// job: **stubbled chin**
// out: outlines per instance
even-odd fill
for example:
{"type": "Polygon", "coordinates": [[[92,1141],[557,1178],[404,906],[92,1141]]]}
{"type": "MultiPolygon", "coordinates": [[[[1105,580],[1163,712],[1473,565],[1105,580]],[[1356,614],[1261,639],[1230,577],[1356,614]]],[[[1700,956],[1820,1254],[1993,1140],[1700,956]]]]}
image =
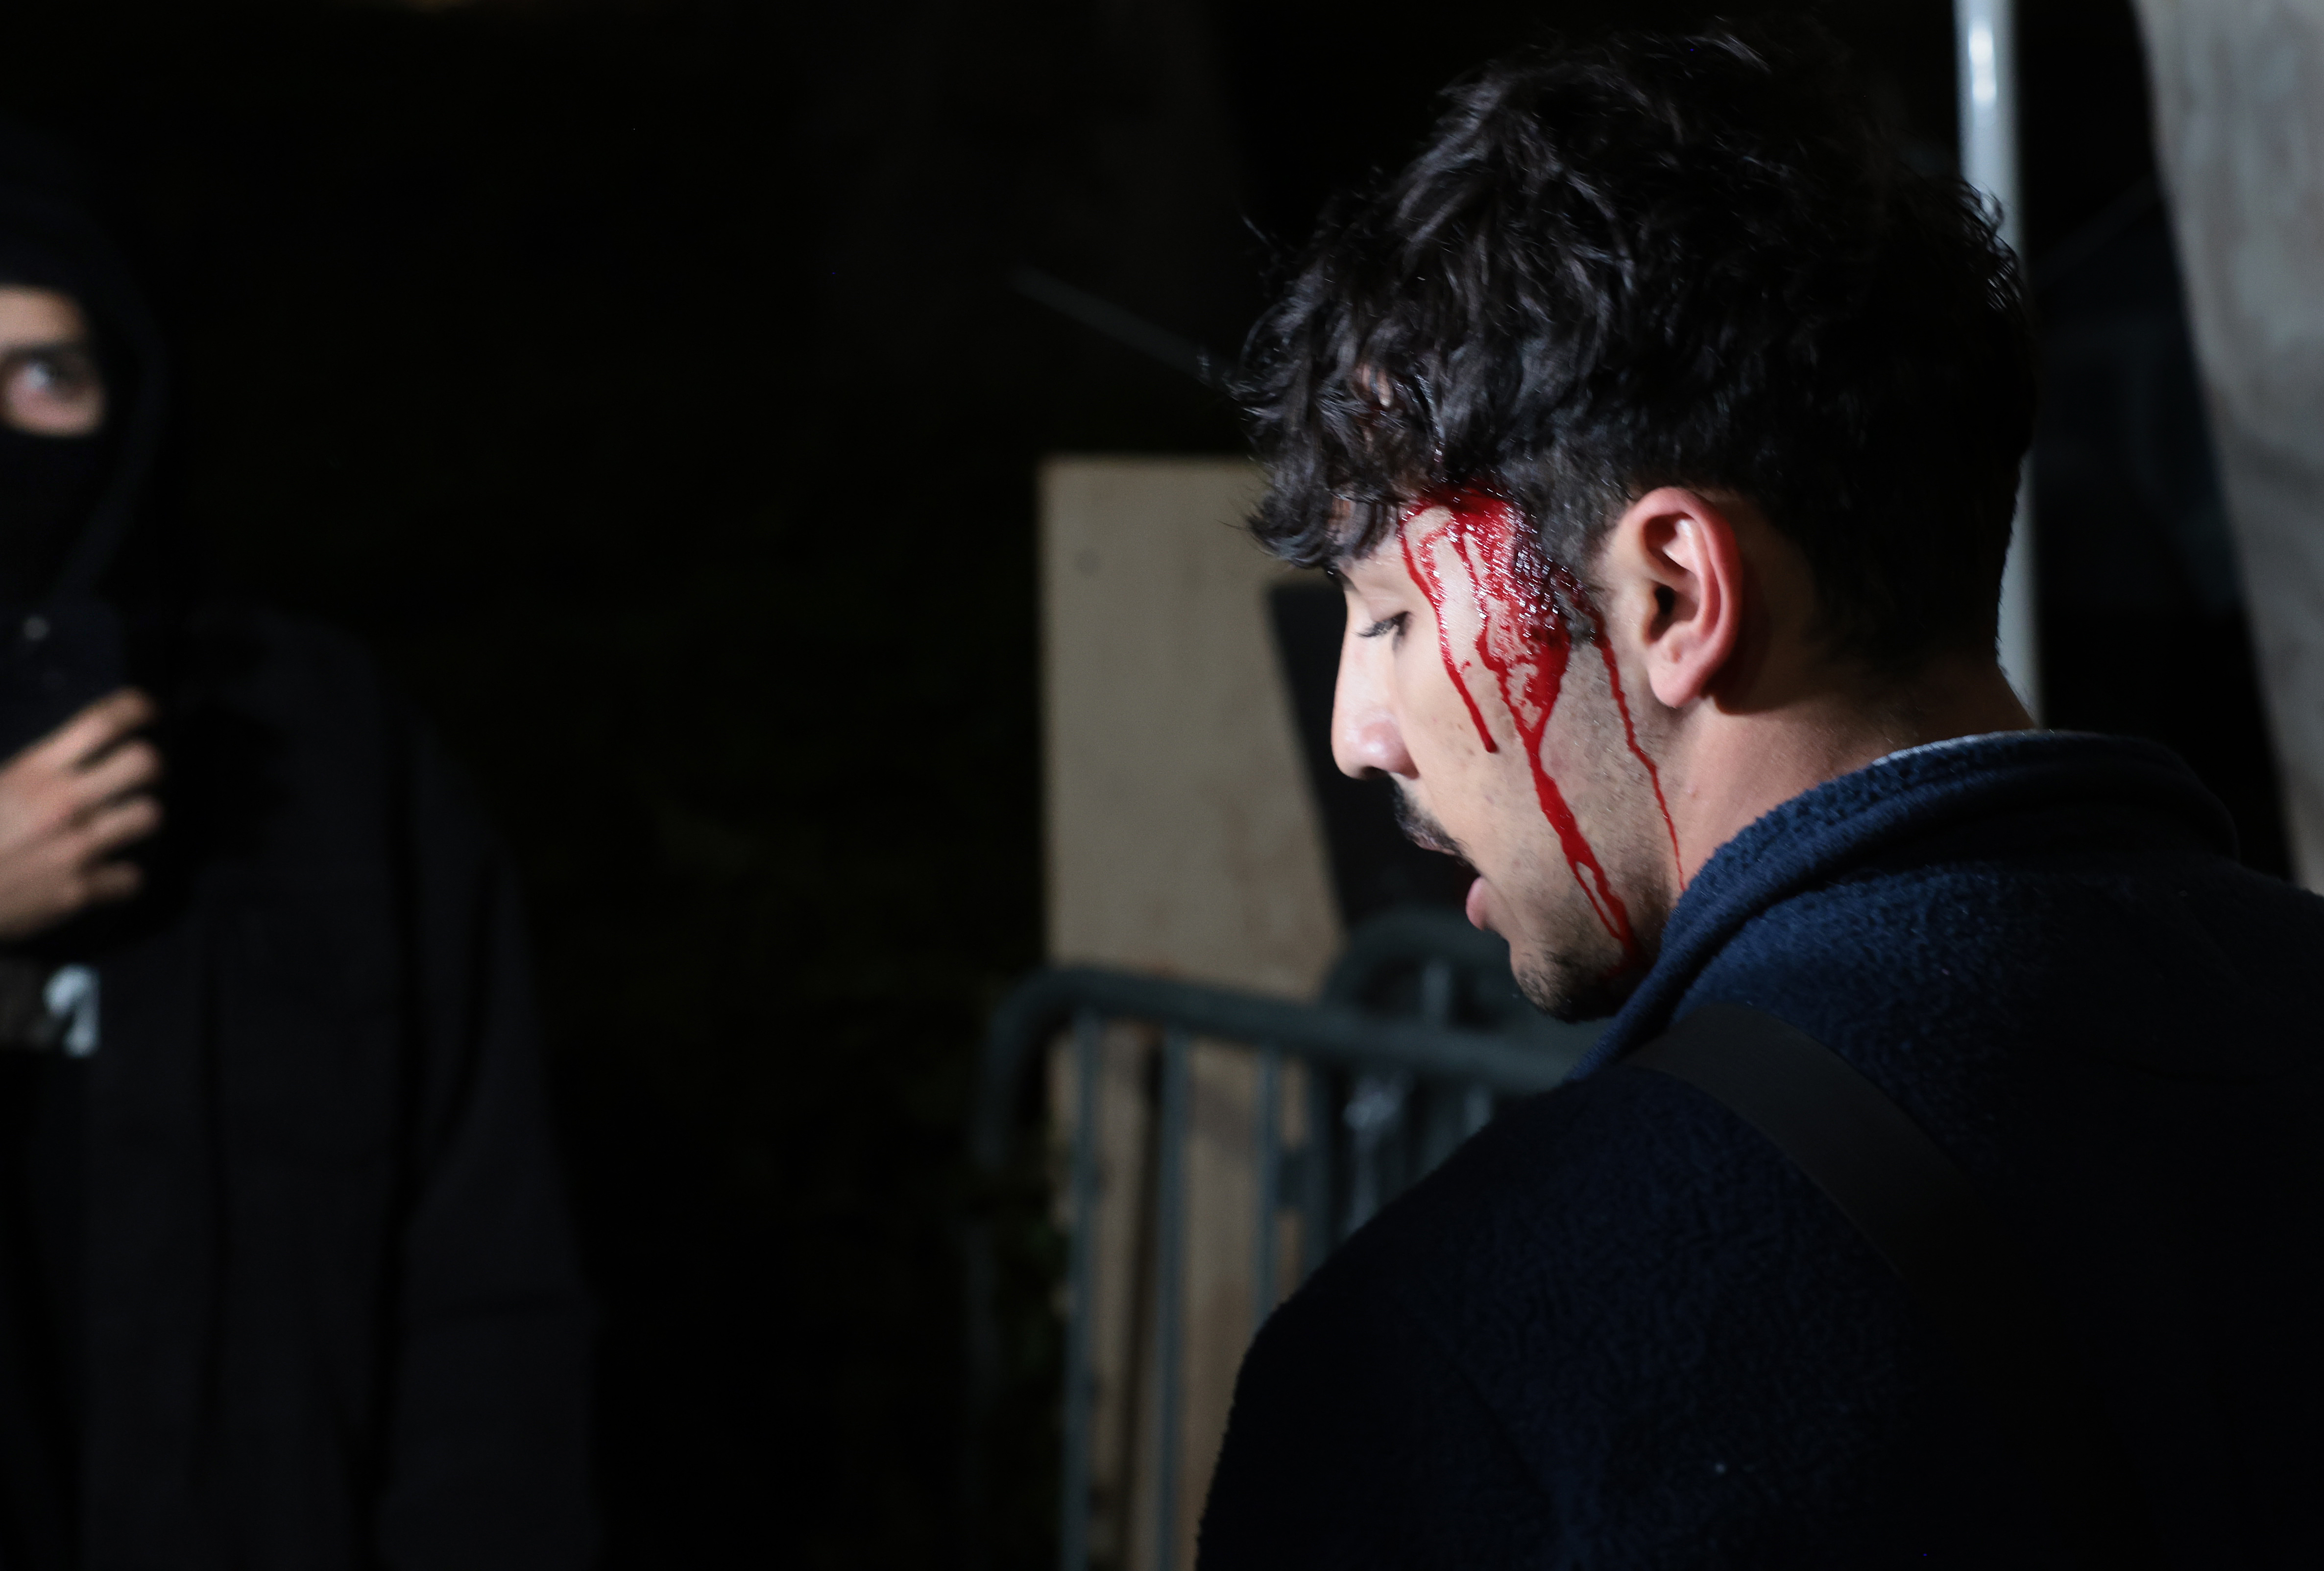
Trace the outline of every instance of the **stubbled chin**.
{"type": "Polygon", "coordinates": [[[1487,886],[1485,879],[1480,876],[1473,880],[1465,898],[1464,908],[1466,918],[1473,927],[1485,931],[1492,931],[1486,911],[1485,901],[1487,886]]]}
{"type": "Polygon", "coordinates": [[[1512,949],[1513,975],[1521,993],[1539,1010],[1568,1023],[1615,1014],[1637,986],[1644,973],[1643,967],[1623,967],[1608,973],[1555,956],[1519,956],[1512,949]]]}

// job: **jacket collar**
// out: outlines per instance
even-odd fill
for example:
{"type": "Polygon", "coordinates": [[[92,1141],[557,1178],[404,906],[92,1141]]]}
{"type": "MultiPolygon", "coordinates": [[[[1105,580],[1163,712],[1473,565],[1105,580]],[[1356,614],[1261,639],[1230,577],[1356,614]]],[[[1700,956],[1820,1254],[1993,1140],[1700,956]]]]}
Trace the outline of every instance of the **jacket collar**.
{"type": "Polygon", "coordinates": [[[2236,853],[2234,826],[2226,809],[2167,748],[2134,739],[2073,733],[2015,732],[1978,736],[1897,752],[1796,796],[1766,814],[1713,853],[1673,909],[1656,962],[1571,1077],[1590,1075],[1663,1031],[1690,984],[1745,923],[1774,905],[1894,846],[1961,821],[2071,800],[2113,799],[2160,809],[2212,848],[2231,857],[2236,853]]]}

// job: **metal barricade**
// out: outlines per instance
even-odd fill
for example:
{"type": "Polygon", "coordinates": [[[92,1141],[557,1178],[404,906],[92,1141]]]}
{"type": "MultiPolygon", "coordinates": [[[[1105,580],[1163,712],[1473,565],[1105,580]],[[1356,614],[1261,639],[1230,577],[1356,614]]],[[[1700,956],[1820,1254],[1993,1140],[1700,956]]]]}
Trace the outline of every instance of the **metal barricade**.
{"type": "MultiPolygon", "coordinates": [[[[1188,1226],[1186,1172],[1194,1042],[1231,1045],[1253,1055],[1252,1334],[1271,1310],[1280,1271],[1279,1217],[1296,1215],[1303,1280],[1328,1252],[1488,1120],[1497,1098],[1554,1086],[1595,1039],[1596,1028],[1562,1026],[1539,1017],[1517,995],[1499,942],[1433,912],[1397,913],[1358,932],[1316,1005],[1093,968],[1057,968],[1034,974],[1010,994],[991,1019],[971,1142],[977,1165],[992,1172],[1006,1160],[1028,1072],[1061,1030],[1070,1032],[1072,1146],[1065,1180],[1069,1224],[1059,1552],[1062,1571],[1087,1571],[1090,1557],[1102,1041],[1109,1022],[1139,1022],[1158,1031],[1152,1114],[1157,1146],[1151,1216],[1154,1468],[1145,1525],[1156,1568],[1179,1565],[1179,1461],[1188,1226]],[[1286,1086],[1295,1063],[1305,1096],[1303,1144],[1285,1149],[1286,1086]]],[[[992,1345],[989,1262],[980,1263],[971,1236],[971,1348],[992,1345]]]]}

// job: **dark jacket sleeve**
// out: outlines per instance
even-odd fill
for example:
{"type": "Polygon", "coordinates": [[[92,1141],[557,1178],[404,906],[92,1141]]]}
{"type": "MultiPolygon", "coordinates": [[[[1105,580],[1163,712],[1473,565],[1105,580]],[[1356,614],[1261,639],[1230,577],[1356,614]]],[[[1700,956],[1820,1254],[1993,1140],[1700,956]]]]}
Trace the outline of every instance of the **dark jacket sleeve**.
{"type": "Polygon", "coordinates": [[[441,761],[423,740],[411,745],[407,799],[407,914],[415,964],[408,1170],[396,1300],[386,1477],[376,1519],[380,1560],[415,1571],[585,1566],[593,1557],[595,1534],[586,1490],[591,1325],[547,1117],[519,901],[506,860],[441,761]]]}
{"type": "Polygon", "coordinates": [[[1552,1565],[1558,1542],[1550,1501],[1470,1382],[1383,1286],[1354,1272],[1331,1278],[1328,1272],[1270,1318],[1245,1361],[1201,1529],[1201,1571],[1443,1567],[1479,1571],[1552,1565]]]}

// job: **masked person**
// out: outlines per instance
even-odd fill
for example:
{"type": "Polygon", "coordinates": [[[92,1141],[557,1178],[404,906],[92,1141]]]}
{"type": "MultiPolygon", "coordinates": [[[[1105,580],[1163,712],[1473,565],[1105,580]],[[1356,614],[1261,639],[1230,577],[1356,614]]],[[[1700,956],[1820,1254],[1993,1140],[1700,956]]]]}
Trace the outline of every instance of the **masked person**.
{"type": "Polygon", "coordinates": [[[425,735],[347,642],[295,620],[198,597],[158,522],[151,479],[167,423],[165,364],[152,323],[113,246],[37,150],[0,143],[0,1565],[7,1567],[578,1567],[591,1552],[585,1489],[588,1319],[547,1131],[515,894],[504,859],[425,735]]]}
{"type": "MultiPolygon", "coordinates": [[[[2324,1201],[2324,901],[2239,867],[2227,814],[2171,753],[2141,742],[2035,731],[1995,661],[1997,597],[2035,393],[2019,269],[1965,186],[1910,170],[1876,126],[1830,42],[1812,33],[1625,38],[1495,66],[1462,85],[1415,162],[1332,219],[1253,342],[1248,393],[1273,485],[1256,527],[1282,553],[1338,572],[1349,610],[1333,725],[1342,768],[1392,777],[1417,836],[1471,864],[1471,919],[1507,937],[1519,982],[1545,1009],[1614,1018],[1567,1086],[1511,1109],[1350,1241],[1266,1325],[1243,1365],[1201,1534],[1205,1568],[2293,1566],[2314,1559],[2324,1201]]],[[[2118,656],[2134,681],[2185,633],[2167,621],[2118,656]]]]}

